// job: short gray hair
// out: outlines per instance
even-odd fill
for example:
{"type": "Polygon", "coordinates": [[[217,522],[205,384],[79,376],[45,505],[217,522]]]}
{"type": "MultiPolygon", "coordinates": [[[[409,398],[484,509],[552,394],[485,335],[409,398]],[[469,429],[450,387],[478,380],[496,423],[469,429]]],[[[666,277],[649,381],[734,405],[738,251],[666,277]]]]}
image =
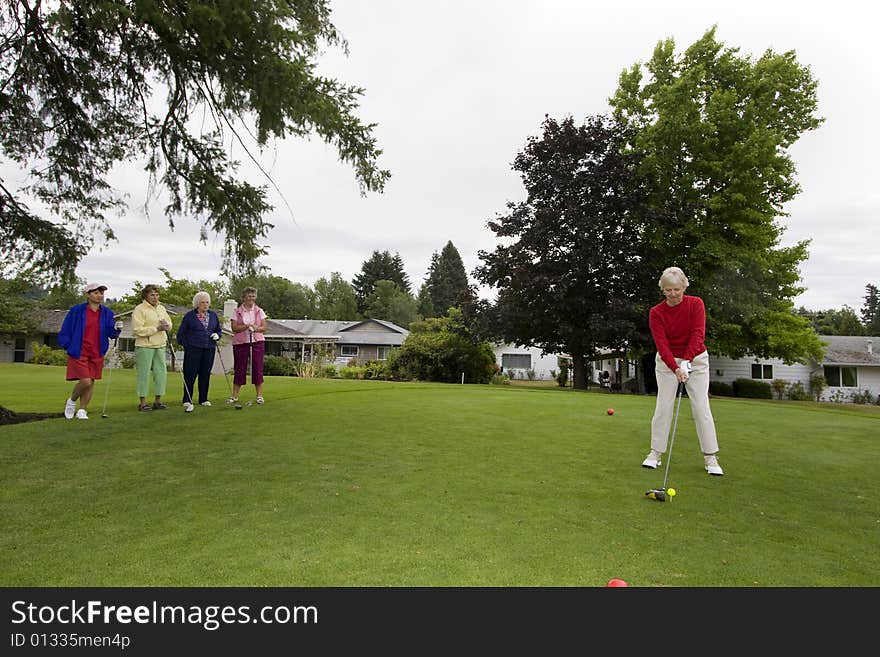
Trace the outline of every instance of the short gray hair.
{"type": "Polygon", "coordinates": [[[242,301],[246,295],[252,293],[257,296],[257,289],[254,287],[246,287],[242,290],[241,295],[241,296],[242,301]]]}
{"type": "Polygon", "coordinates": [[[689,282],[683,271],[677,267],[668,267],[663,272],[659,280],[659,286],[661,290],[668,285],[680,285],[685,289],[689,286],[689,282]]]}
{"type": "Polygon", "coordinates": [[[201,301],[206,300],[210,304],[211,299],[209,294],[204,291],[198,291],[194,296],[192,300],[192,304],[195,309],[201,301]]]}

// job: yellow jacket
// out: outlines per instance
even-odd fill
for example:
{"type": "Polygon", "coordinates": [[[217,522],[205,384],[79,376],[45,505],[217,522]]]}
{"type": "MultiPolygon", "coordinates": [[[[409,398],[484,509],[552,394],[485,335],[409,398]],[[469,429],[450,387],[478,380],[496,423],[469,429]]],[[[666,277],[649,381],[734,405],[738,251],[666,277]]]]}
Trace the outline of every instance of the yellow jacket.
{"type": "Polygon", "coordinates": [[[135,347],[164,348],[168,342],[167,334],[172,329],[159,330],[158,325],[160,320],[165,320],[171,326],[171,320],[165,308],[161,303],[154,306],[145,300],[135,308],[132,314],[132,330],[135,337],[135,347]]]}

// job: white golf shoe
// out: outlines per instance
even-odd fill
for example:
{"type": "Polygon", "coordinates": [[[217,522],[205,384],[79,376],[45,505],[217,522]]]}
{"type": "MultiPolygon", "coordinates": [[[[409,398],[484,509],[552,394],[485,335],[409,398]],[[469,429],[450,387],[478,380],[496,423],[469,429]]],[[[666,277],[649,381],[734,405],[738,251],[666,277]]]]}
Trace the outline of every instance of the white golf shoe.
{"type": "Polygon", "coordinates": [[[208,400],[205,401],[200,403],[199,405],[205,407],[211,407],[212,405],[210,401],[208,400]]]}
{"type": "Polygon", "coordinates": [[[75,417],[79,420],[88,420],[89,418],[86,409],[82,408],[80,408],[76,413],[75,417]]]}
{"type": "Polygon", "coordinates": [[[704,455],[705,468],[707,472],[711,475],[721,476],[724,474],[722,469],[718,462],[716,455],[704,455]]]}
{"type": "Polygon", "coordinates": [[[642,463],[642,467],[650,468],[655,470],[661,463],[661,454],[657,451],[652,449],[642,463]]]}
{"type": "Polygon", "coordinates": [[[76,411],[76,402],[68,398],[65,404],[64,415],[66,419],[73,419],[75,415],[76,411]]]}
{"type": "Polygon", "coordinates": [[[184,406],[184,410],[186,413],[190,413],[194,411],[194,406],[192,403],[186,402],[182,405],[184,406]]]}

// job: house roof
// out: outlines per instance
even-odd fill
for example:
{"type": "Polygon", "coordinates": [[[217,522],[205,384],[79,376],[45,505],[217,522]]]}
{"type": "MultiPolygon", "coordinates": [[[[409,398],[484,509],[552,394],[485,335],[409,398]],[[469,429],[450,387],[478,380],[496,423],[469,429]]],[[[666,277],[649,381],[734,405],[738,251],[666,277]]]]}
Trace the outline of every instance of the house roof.
{"type": "Polygon", "coordinates": [[[401,344],[410,331],[386,321],[373,319],[352,321],[296,319],[267,319],[266,338],[304,339],[311,341],[325,340],[340,344],[371,345],[385,345],[396,346],[401,344]]]}
{"type": "Polygon", "coordinates": [[[880,337],[874,336],[820,336],[820,340],[827,343],[825,354],[821,362],[825,365],[869,365],[880,366],[880,337]]]}

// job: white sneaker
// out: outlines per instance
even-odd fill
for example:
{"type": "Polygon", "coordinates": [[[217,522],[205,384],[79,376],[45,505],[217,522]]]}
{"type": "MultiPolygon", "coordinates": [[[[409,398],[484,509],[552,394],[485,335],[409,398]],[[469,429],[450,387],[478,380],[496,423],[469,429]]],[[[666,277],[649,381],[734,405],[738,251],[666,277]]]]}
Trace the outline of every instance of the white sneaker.
{"type": "Polygon", "coordinates": [[[68,398],[65,404],[64,415],[66,419],[73,419],[75,415],[76,411],[76,402],[68,398]]]}
{"type": "Polygon", "coordinates": [[[183,404],[185,412],[190,413],[194,411],[194,405],[191,403],[187,402],[183,404]]]}
{"type": "Polygon", "coordinates": [[[711,475],[721,476],[724,474],[722,469],[718,462],[716,455],[705,455],[704,457],[705,467],[706,471],[711,475]]]}
{"type": "Polygon", "coordinates": [[[205,401],[200,403],[199,405],[204,407],[208,407],[212,406],[211,402],[208,400],[205,401]]]}
{"type": "Polygon", "coordinates": [[[264,404],[265,399],[261,396],[257,396],[259,397],[256,397],[256,403],[259,404],[264,404]]]}
{"type": "Polygon", "coordinates": [[[80,408],[76,413],[75,415],[76,419],[81,420],[88,420],[89,418],[86,409],[80,408]]]}
{"type": "Polygon", "coordinates": [[[649,453],[642,463],[642,467],[650,468],[655,470],[661,463],[661,454],[652,448],[649,453]]]}

